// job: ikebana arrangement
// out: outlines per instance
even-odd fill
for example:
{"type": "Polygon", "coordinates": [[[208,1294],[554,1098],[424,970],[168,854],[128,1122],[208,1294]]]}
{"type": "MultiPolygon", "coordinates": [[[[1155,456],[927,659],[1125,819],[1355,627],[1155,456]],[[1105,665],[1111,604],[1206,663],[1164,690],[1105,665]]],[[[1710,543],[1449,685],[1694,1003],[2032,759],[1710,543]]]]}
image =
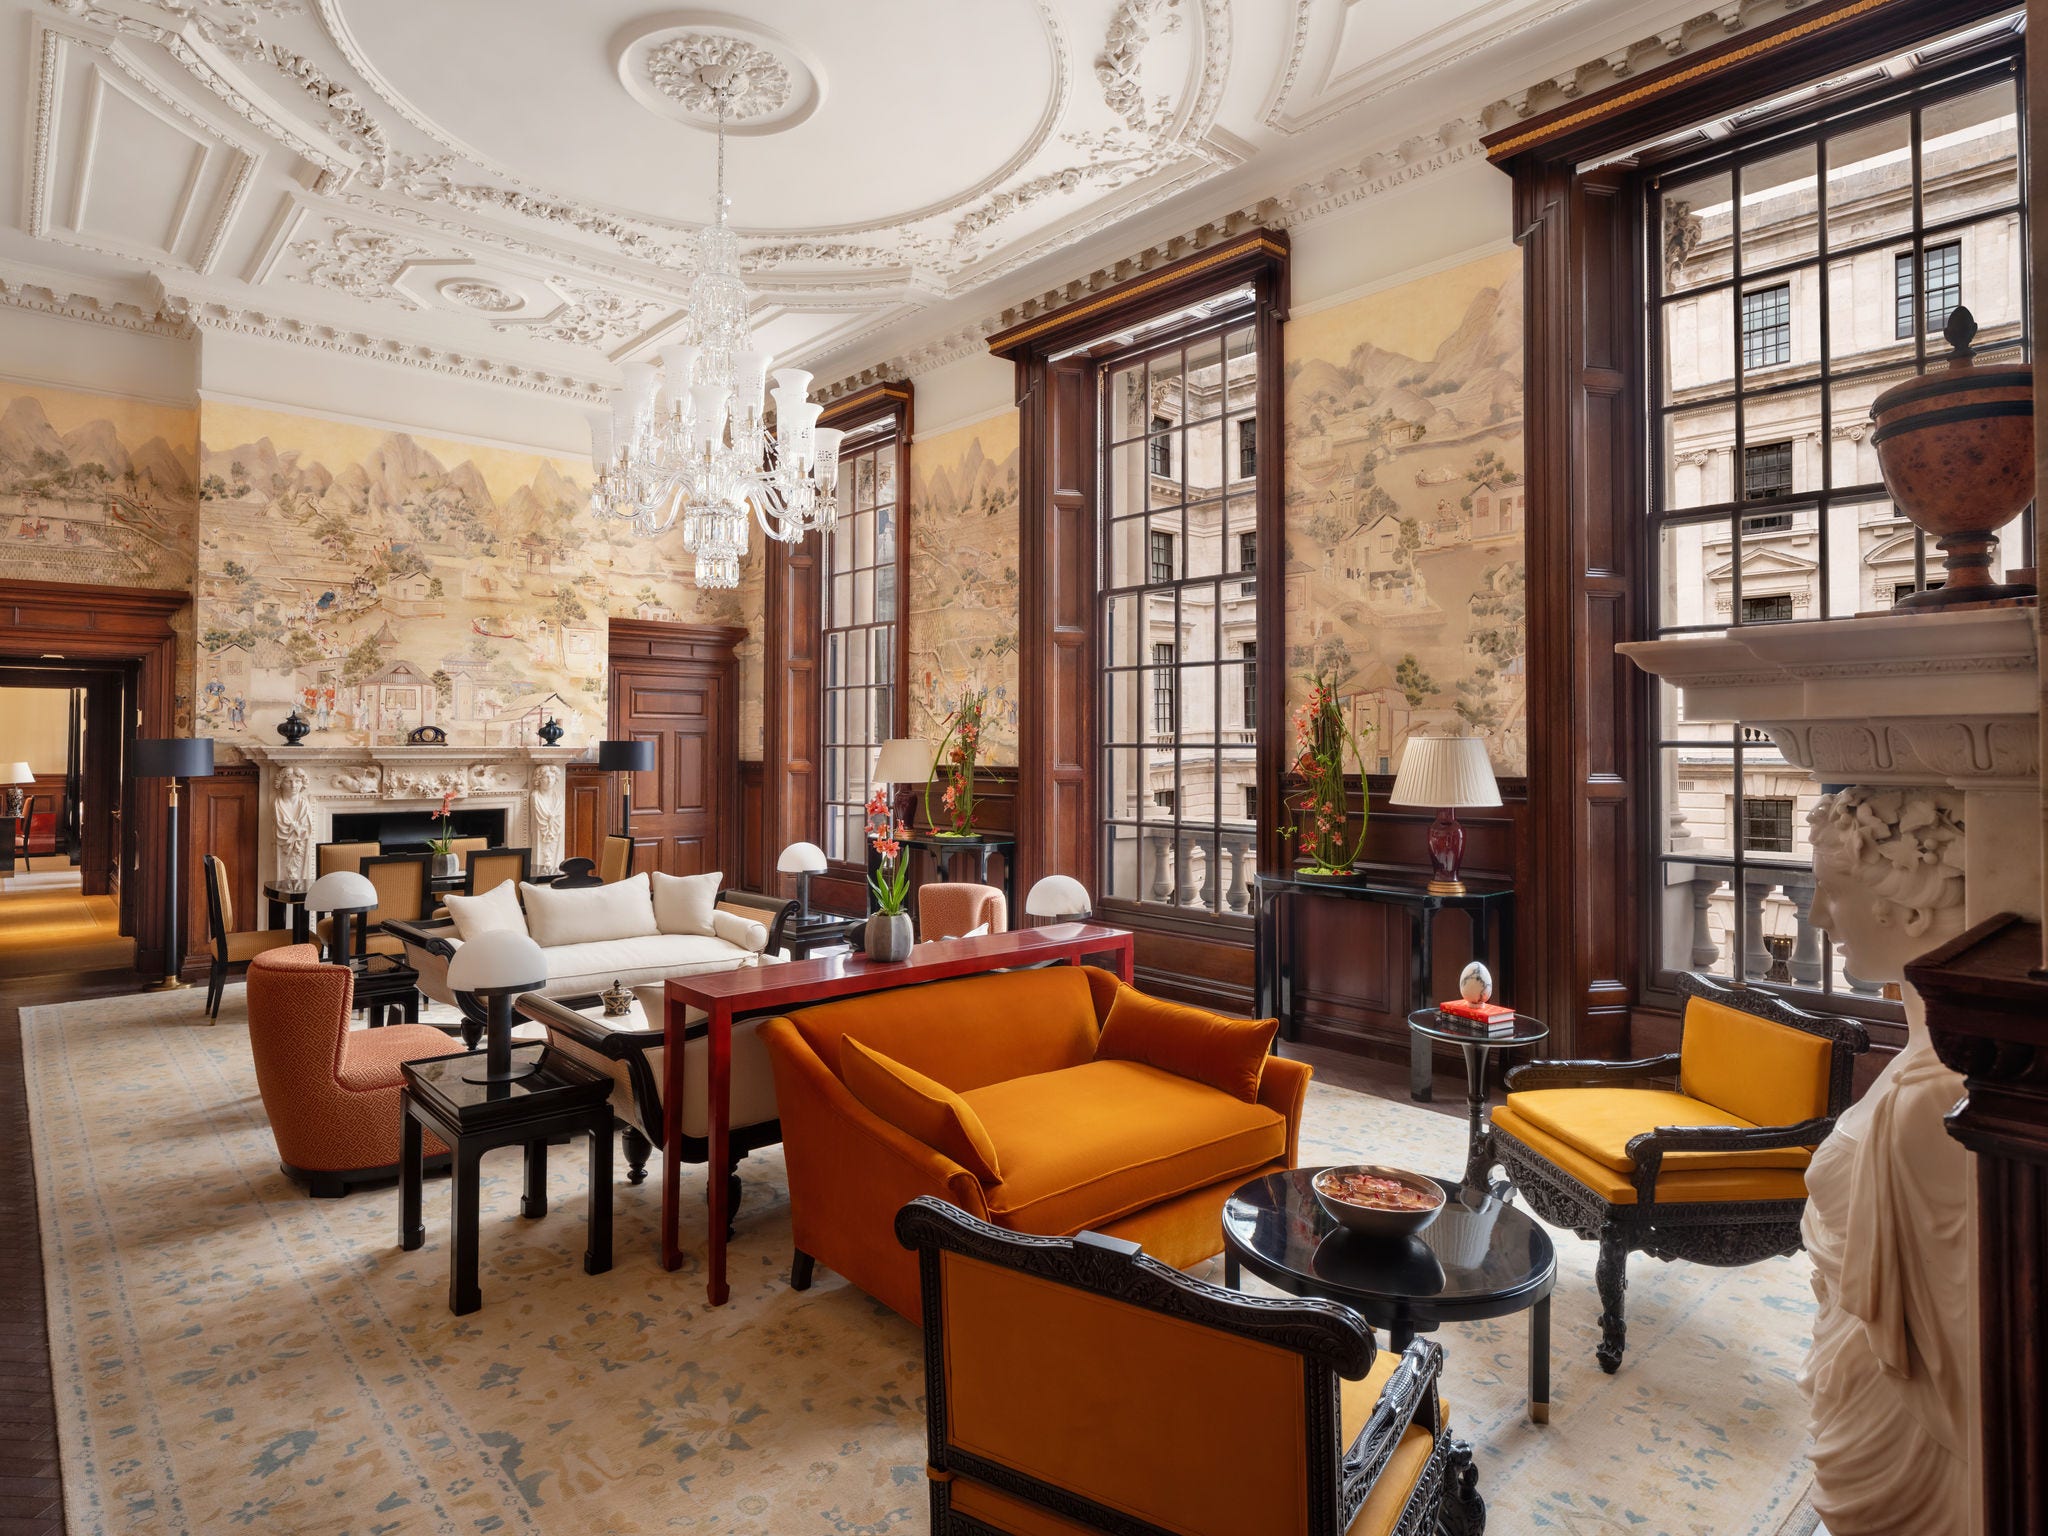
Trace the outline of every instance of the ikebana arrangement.
{"type": "Polygon", "coordinates": [[[1333,682],[1323,673],[1311,676],[1309,694],[1294,713],[1295,756],[1290,770],[1303,786],[1288,799],[1296,821],[1282,829],[1284,835],[1298,839],[1299,873],[1319,877],[1341,877],[1351,874],[1365,838],[1370,805],[1362,798],[1356,835],[1346,848],[1348,813],[1345,767],[1347,745],[1362,782],[1364,775],[1363,753],[1357,735],[1351,728],[1333,682]]]}
{"type": "Polygon", "coordinates": [[[945,823],[933,814],[928,780],[925,793],[925,818],[938,837],[975,837],[974,771],[990,692],[984,688],[966,693],[948,721],[947,730],[934,759],[934,777],[943,777],[945,784],[941,799],[945,823]]]}
{"type": "Polygon", "coordinates": [[[914,938],[911,920],[905,909],[909,887],[909,863],[903,844],[910,834],[907,827],[893,823],[886,791],[878,788],[866,805],[866,836],[876,855],[877,866],[868,881],[876,910],[869,916],[864,933],[864,952],[871,960],[894,962],[907,959],[914,938]]]}
{"type": "Polygon", "coordinates": [[[436,875],[445,876],[459,873],[453,851],[452,805],[458,794],[453,789],[444,792],[439,808],[429,814],[438,826],[437,835],[428,840],[428,846],[433,855],[433,870],[436,875]]]}

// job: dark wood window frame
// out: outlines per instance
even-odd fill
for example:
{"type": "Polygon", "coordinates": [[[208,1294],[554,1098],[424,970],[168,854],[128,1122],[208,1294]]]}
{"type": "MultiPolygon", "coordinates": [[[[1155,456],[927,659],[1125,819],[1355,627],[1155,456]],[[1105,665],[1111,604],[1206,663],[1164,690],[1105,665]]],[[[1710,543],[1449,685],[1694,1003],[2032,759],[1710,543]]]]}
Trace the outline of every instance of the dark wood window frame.
{"type": "Polygon", "coordinates": [[[1619,1057],[1631,1054],[1632,1015],[1643,1000],[1646,842],[1648,679],[1613,651],[1615,644],[1648,632],[1641,577],[1646,568],[1640,500],[1647,450],[1640,203],[1632,194],[1631,152],[1668,135],[1910,50],[2011,10],[2010,0],[1899,0],[1880,6],[1842,0],[1801,10],[1486,136],[1488,158],[1514,179],[1512,228],[1524,254],[1529,615],[1530,837],[1518,885],[1530,960],[1519,1004],[1550,1022],[1556,1055],[1619,1057]]]}
{"type": "MultiPolygon", "coordinates": [[[[1282,332],[1288,309],[1288,240],[1284,232],[1256,228],[1043,315],[1027,319],[990,338],[991,353],[1016,365],[1020,419],[1020,767],[1017,889],[1053,872],[1073,875],[1093,893],[1100,892],[1096,781],[1099,773],[1096,609],[1100,535],[1097,515],[1099,403],[1095,364],[1084,349],[1119,330],[1164,319],[1202,300],[1248,285],[1255,290],[1259,382],[1256,451],[1260,463],[1281,463],[1282,332]]],[[[1157,990],[1244,1008],[1251,992],[1250,934],[1241,945],[1218,942],[1213,918],[1186,919],[1165,912],[1128,919],[1139,929],[1139,978],[1157,990]]],[[[1259,699],[1261,761],[1258,826],[1259,868],[1285,867],[1279,837],[1284,698],[1271,687],[1259,699]]],[[[1255,526],[1260,547],[1281,549],[1283,532],[1279,476],[1260,486],[1255,526]]],[[[1282,603],[1261,603],[1256,639],[1261,654],[1279,657],[1285,648],[1282,603]]]]}
{"type": "MultiPolygon", "coordinates": [[[[765,858],[770,872],[781,848],[794,841],[823,842],[823,550],[816,534],[794,545],[768,540],[764,611],[764,658],[765,858]]],[[[907,598],[911,511],[908,494],[910,445],[914,430],[914,389],[907,380],[872,385],[826,407],[817,425],[852,432],[891,419],[895,436],[899,500],[896,559],[900,632],[895,652],[894,735],[908,732],[907,598]]],[[[867,901],[865,865],[841,861],[811,883],[813,907],[826,910],[864,912],[867,901]]],[[[795,895],[794,876],[773,876],[786,895],[795,895]]],[[[842,479],[841,497],[851,495],[850,483],[842,479]]]]}

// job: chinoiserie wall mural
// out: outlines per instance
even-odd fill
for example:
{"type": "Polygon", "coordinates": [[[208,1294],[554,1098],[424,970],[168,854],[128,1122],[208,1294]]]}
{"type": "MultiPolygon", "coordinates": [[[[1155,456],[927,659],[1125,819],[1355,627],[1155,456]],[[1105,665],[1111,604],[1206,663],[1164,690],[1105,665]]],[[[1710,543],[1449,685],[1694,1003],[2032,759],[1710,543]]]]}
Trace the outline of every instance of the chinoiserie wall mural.
{"type": "Polygon", "coordinates": [[[954,431],[914,439],[911,449],[910,551],[907,650],[911,733],[936,743],[944,733],[945,721],[965,693],[985,688],[989,691],[981,761],[996,766],[1016,765],[1018,745],[1019,519],[1019,429],[1017,413],[1005,412],[954,431]]]}
{"type": "MultiPolygon", "coordinates": [[[[19,579],[189,590],[192,581],[198,474],[198,412],[193,408],[0,380],[0,574],[19,579]]],[[[176,681],[178,729],[189,729],[192,669],[190,615],[181,613],[173,622],[181,649],[176,681]]]]}
{"type": "MultiPolygon", "coordinates": [[[[698,593],[665,547],[592,522],[585,466],[579,462],[209,401],[203,404],[197,573],[198,707],[201,728],[223,739],[274,740],[274,726],[295,705],[313,726],[312,742],[393,744],[419,725],[439,726],[458,745],[530,743],[544,714],[557,714],[572,745],[604,734],[608,616],[739,624],[748,621],[741,593],[698,593]]],[[[749,641],[758,652],[759,615],[749,641]]]]}
{"type": "Polygon", "coordinates": [[[1451,731],[1484,736],[1498,774],[1520,776],[1526,765],[1522,308],[1521,255],[1505,251],[1291,321],[1285,328],[1285,604],[1291,705],[1305,696],[1305,675],[1327,670],[1354,717],[1370,771],[1391,772],[1410,733],[1451,731]]]}

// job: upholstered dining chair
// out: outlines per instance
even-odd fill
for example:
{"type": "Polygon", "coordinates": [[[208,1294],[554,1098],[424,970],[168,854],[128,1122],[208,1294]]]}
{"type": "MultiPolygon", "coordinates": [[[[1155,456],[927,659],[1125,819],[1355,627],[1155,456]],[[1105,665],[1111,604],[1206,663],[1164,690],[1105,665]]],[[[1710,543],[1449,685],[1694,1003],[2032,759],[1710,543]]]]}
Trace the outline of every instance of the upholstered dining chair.
{"type": "MultiPolygon", "coordinates": [[[[357,868],[378,891],[378,904],[352,925],[355,958],[370,954],[403,954],[404,944],[398,937],[382,932],[378,925],[387,920],[417,921],[429,915],[429,856],[421,854],[375,855],[362,858],[357,868]]],[[[329,917],[320,919],[316,930],[323,945],[332,948],[333,920],[329,917]]]]}
{"type": "Polygon", "coordinates": [[[339,871],[358,872],[364,859],[381,855],[381,844],[373,841],[338,841],[318,844],[315,850],[316,877],[339,871]]]}
{"type": "Polygon", "coordinates": [[[607,834],[601,846],[598,872],[601,883],[610,884],[630,877],[633,871],[634,847],[631,838],[622,834],[607,834]]]}
{"type": "Polygon", "coordinates": [[[995,887],[969,882],[933,882],[917,887],[919,936],[926,940],[961,936],[984,924],[988,933],[1006,932],[1008,925],[1007,901],[1003,892],[995,887]]]}
{"type": "Polygon", "coordinates": [[[530,876],[531,849],[527,847],[511,848],[492,848],[487,845],[469,850],[465,856],[465,894],[471,896],[483,894],[508,881],[525,882],[530,876]]]}
{"type": "Polygon", "coordinates": [[[1851,1101],[1853,1058],[1868,1049],[1868,1033],[1855,1021],[1806,1012],[1761,989],[1724,987],[1689,973],[1678,984],[1686,1000],[1678,1052],[1638,1061],[1538,1061],[1506,1073],[1507,1100],[1492,1116],[1493,1152],[1539,1217],[1601,1244],[1595,1273],[1602,1306],[1598,1362],[1610,1374],[1618,1370],[1625,1350],[1626,1257],[1632,1251],[1720,1266],[1738,1266],[1800,1250],[1809,1158],[1851,1101]]]}
{"type": "Polygon", "coordinates": [[[260,953],[292,943],[289,929],[236,931],[231,887],[225,864],[219,856],[207,855],[203,865],[207,903],[211,956],[206,1004],[207,1017],[217,1020],[228,972],[231,965],[246,963],[260,953]]]}
{"type": "MultiPolygon", "coordinates": [[[[340,1197],[357,1185],[397,1177],[400,1146],[400,1099],[403,1062],[451,1054],[449,1037],[431,1026],[402,1024],[371,1031],[351,1031],[354,974],[348,966],[324,963],[309,943],[266,950],[250,960],[247,975],[249,1033],[259,1089],[285,1173],[320,1198],[340,1197]]],[[[429,1136],[426,1152],[445,1160],[447,1148],[429,1136]]]]}
{"type": "Polygon", "coordinates": [[[449,851],[456,860],[466,868],[467,859],[470,853],[490,848],[489,838],[483,837],[459,837],[450,839],[449,851]]]}
{"type": "Polygon", "coordinates": [[[1137,1244],[1086,1231],[1071,1239],[1025,1235],[992,1226],[933,1196],[916,1196],[897,1213],[896,1237],[919,1256],[924,1327],[931,1529],[935,1536],[1068,1536],[1105,1531],[1230,1536],[1478,1536],[1486,1520],[1468,1445],[1452,1437],[1439,1386],[1443,1346],[1418,1339],[1400,1353],[1379,1349],[1360,1315],[1334,1301],[1252,1298],[1194,1279],[1143,1253],[1137,1244]]]}

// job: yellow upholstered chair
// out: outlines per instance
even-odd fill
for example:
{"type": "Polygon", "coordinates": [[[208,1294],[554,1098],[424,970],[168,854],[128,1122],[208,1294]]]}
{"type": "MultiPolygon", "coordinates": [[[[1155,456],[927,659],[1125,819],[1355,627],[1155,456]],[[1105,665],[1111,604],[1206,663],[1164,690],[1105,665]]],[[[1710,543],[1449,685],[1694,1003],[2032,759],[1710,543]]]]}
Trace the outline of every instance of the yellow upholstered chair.
{"type": "Polygon", "coordinates": [[[1485,1523],[1468,1446],[1452,1438],[1438,1386],[1443,1346],[1419,1339],[1400,1354],[1379,1350],[1358,1314],[1332,1301],[1252,1298],[1189,1278],[1125,1241],[1086,1231],[1070,1239],[1018,1235],[982,1222],[943,1200],[924,1195],[903,1206],[894,1223],[899,1240],[918,1255],[924,1323],[931,1529],[935,1536],[1084,1536],[1094,1532],[1235,1536],[1478,1536],[1485,1523]]]}
{"type": "Polygon", "coordinates": [[[291,944],[292,940],[289,930],[236,930],[231,886],[223,860],[210,854],[204,860],[211,955],[206,1008],[209,1018],[217,1019],[229,966],[246,962],[266,950],[291,944]]]}
{"type": "Polygon", "coordinates": [[[465,870],[466,877],[465,894],[471,896],[481,895],[508,881],[523,882],[530,878],[531,848],[491,848],[483,846],[467,851],[465,870]]]}
{"type": "Polygon", "coordinates": [[[1008,925],[1007,900],[1000,888],[969,882],[932,882],[917,889],[919,937],[925,940],[962,936],[985,923],[988,933],[1006,932],[1008,925]]]}
{"type": "Polygon", "coordinates": [[[359,872],[363,859],[381,855],[381,845],[373,841],[324,842],[316,846],[316,877],[339,871],[359,872]]]}
{"type": "MultiPolygon", "coordinates": [[[[352,924],[355,957],[373,954],[403,955],[403,940],[382,931],[379,925],[386,920],[418,921],[429,914],[429,856],[423,854],[375,855],[362,858],[357,867],[378,891],[377,905],[352,924]]],[[[323,946],[332,950],[333,918],[321,918],[316,929],[323,946]]]]}
{"type": "Polygon", "coordinates": [[[601,883],[611,884],[627,878],[633,873],[634,849],[631,838],[621,834],[608,834],[601,845],[598,874],[601,883]]]}
{"type": "Polygon", "coordinates": [[[1601,1244],[1596,1276],[1603,1308],[1597,1358],[1608,1373],[1618,1370],[1625,1347],[1624,1301],[1628,1252],[1732,1267],[1799,1250],[1810,1156],[1851,1100],[1853,1057],[1868,1049],[1867,1032],[1854,1021],[1804,1012],[1757,988],[1723,988],[1699,975],[1684,975],[1679,986],[1686,999],[1679,1052],[1636,1062],[1560,1061],[1529,1063],[1506,1074],[1507,1101],[1492,1117],[1493,1152],[1539,1217],[1601,1244]]]}

